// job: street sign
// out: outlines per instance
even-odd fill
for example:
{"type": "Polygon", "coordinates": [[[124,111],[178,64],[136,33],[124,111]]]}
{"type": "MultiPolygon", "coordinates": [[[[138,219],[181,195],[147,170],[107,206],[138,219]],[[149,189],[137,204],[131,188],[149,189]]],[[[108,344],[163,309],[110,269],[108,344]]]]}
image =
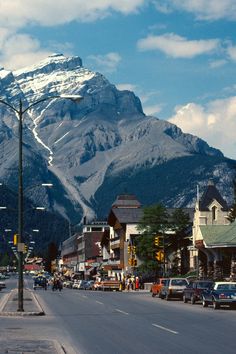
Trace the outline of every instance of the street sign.
{"type": "Polygon", "coordinates": [[[17,246],[17,251],[20,252],[24,252],[25,250],[25,243],[18,243],[17,246]]]}

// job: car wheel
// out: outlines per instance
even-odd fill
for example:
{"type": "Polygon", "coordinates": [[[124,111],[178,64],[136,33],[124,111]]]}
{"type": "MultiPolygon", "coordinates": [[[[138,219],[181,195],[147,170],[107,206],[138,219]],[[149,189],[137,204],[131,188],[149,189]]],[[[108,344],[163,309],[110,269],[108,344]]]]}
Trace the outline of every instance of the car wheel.
{"type": "Polygon", "coordinates": [[[166,293],[165,300],[167,301],[171,300],[170,299],[169,295],[167,294],[166,293]]]}
{"type": "Polygon", "coordinates": [[[213,300],[213,307],[215,310],[220,308],[220,305],[217,301],[213,300]]]}
{"type": "Polygon", "coordinates": [[[152,292],[152,297],[155,297],[157,295],[153,293],[152,292]]]}
{"type": "Polygon", "coordinates": [[[202,303],[203,307],[208,307],[208,303],[203,297],[202,303]]]}
{"type": "Polygon", "coordinates": [[[183,302],[186,303],[188,302],[188,300],[184,294],[183,296],[183,302]]]}
{"type": "Polygon", "coordinates": [[[159,294],[159,298],[163,300],[164,299],[164,295],[163,294],[159,294]]]}
{"type": "Polygon", "coordinates": [[[191,297],[190,301],[193,306],[195,304],[195,300],[194,296],[191,296],[191,297]]]}

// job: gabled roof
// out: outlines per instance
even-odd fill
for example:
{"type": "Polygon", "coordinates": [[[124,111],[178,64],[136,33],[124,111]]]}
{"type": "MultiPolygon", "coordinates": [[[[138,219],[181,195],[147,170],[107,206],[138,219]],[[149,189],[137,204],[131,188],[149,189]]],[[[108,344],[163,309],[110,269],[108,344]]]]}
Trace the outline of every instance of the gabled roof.
{"type": "Polygon", "coordinates": [[[227,204],[225,200],[224,200],[219,192],[215,186],[211,181],[208,185],[208,186],[204,193],[199,202],[199,210],[202,211],[209,211],[209,205],[215,200],[222,206],[222,210],[224,211],[228,211],[229,209],[227,204]]]}
{"type": "Polygon", "coordinates": [[[125,194],[123,195],[118,195],[115,201],[112,205],[112,208],[140,208],[141,206],[140,202],[137,199],[135,195],[131,195],[125,194]]]}
{"type": "Polygon", "coordinates": [[[137,208],[112,208],[108,220],[111,226],[113,224],[112,220],[114,220],[114,216],[121,224],[135,224],[139,223],[143,215],[143,209],[137,208]],[[113,218],[112,216],[113,214],[113,218]]]}
{"type": "Polygon", "coordinates": [[[215,247],[213,248],[220,247],[236,247],[236,222],[231,223],[233,224],[227,225],[201,225],[200,228],[202,235],[204,241],[206,245],[206,247],[215,247]]]}

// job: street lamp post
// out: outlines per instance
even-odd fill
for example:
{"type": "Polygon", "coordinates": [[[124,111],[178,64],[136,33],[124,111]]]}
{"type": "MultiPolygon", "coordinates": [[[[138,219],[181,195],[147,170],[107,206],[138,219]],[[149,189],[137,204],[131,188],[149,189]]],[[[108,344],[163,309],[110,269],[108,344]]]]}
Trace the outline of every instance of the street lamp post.
{"type": "MultiPolygon", "coordinates": [[[[30,109],[34,106],[47,100],[55,99],[59,98],[64,99],[68,99],[79,102],[83,98],[78,95],[54,95],[56,96],[51,96],[43,98],[31,104],[23,110],[22,100],[20,98],[19,105],[19,109],[17,109],[13,106],[0,98],[0,103],[1,103],[7,106],[16,113],[19,119],[19,148],[18,171],[18,238],[17,242],[18,262],[18,307],[17,311],[22,312],[24,311],[23,302],[23,258],[24,246],[22,237],[23,233],[23,177],[22,148],[23,146],[22,141],[23,119],[23,115],[30,109]]],[[[3,209],[3,207],[0,208],[3,209]]]]}

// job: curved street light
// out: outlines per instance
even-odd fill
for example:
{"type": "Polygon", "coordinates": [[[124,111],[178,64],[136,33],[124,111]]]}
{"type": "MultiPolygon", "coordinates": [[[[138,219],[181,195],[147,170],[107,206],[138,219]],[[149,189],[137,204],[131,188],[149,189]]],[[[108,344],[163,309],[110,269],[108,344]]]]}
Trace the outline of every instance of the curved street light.
{"type": "MultiPolygon", "coordinates": [[[[75,102],[79,102],[84,98],[79,95],[69,95],[64,94],[60,95],[49,96],[41,99],[34,102],[25,108],[23,108],[22,99],[19,100],[19,107],[18,109],[13,106],[7,102],[0,98],[0,103],[5,105],[16,113],[18,117],[19,121],[19,152],[18,175],[18,241],[17,245],[18,257],[18,310],[16,311],[22,312],[24,311],[23,304],[23,258],[24,244],[22,243],[23,225],[23,175],[22,152],[22,131],[23,115],[29,110],[36,105],[45,101],[55,99],[69,99],[75,102]]],[[[7,209],[4,207],[0,207],[0,209],[7,209]]]]}

